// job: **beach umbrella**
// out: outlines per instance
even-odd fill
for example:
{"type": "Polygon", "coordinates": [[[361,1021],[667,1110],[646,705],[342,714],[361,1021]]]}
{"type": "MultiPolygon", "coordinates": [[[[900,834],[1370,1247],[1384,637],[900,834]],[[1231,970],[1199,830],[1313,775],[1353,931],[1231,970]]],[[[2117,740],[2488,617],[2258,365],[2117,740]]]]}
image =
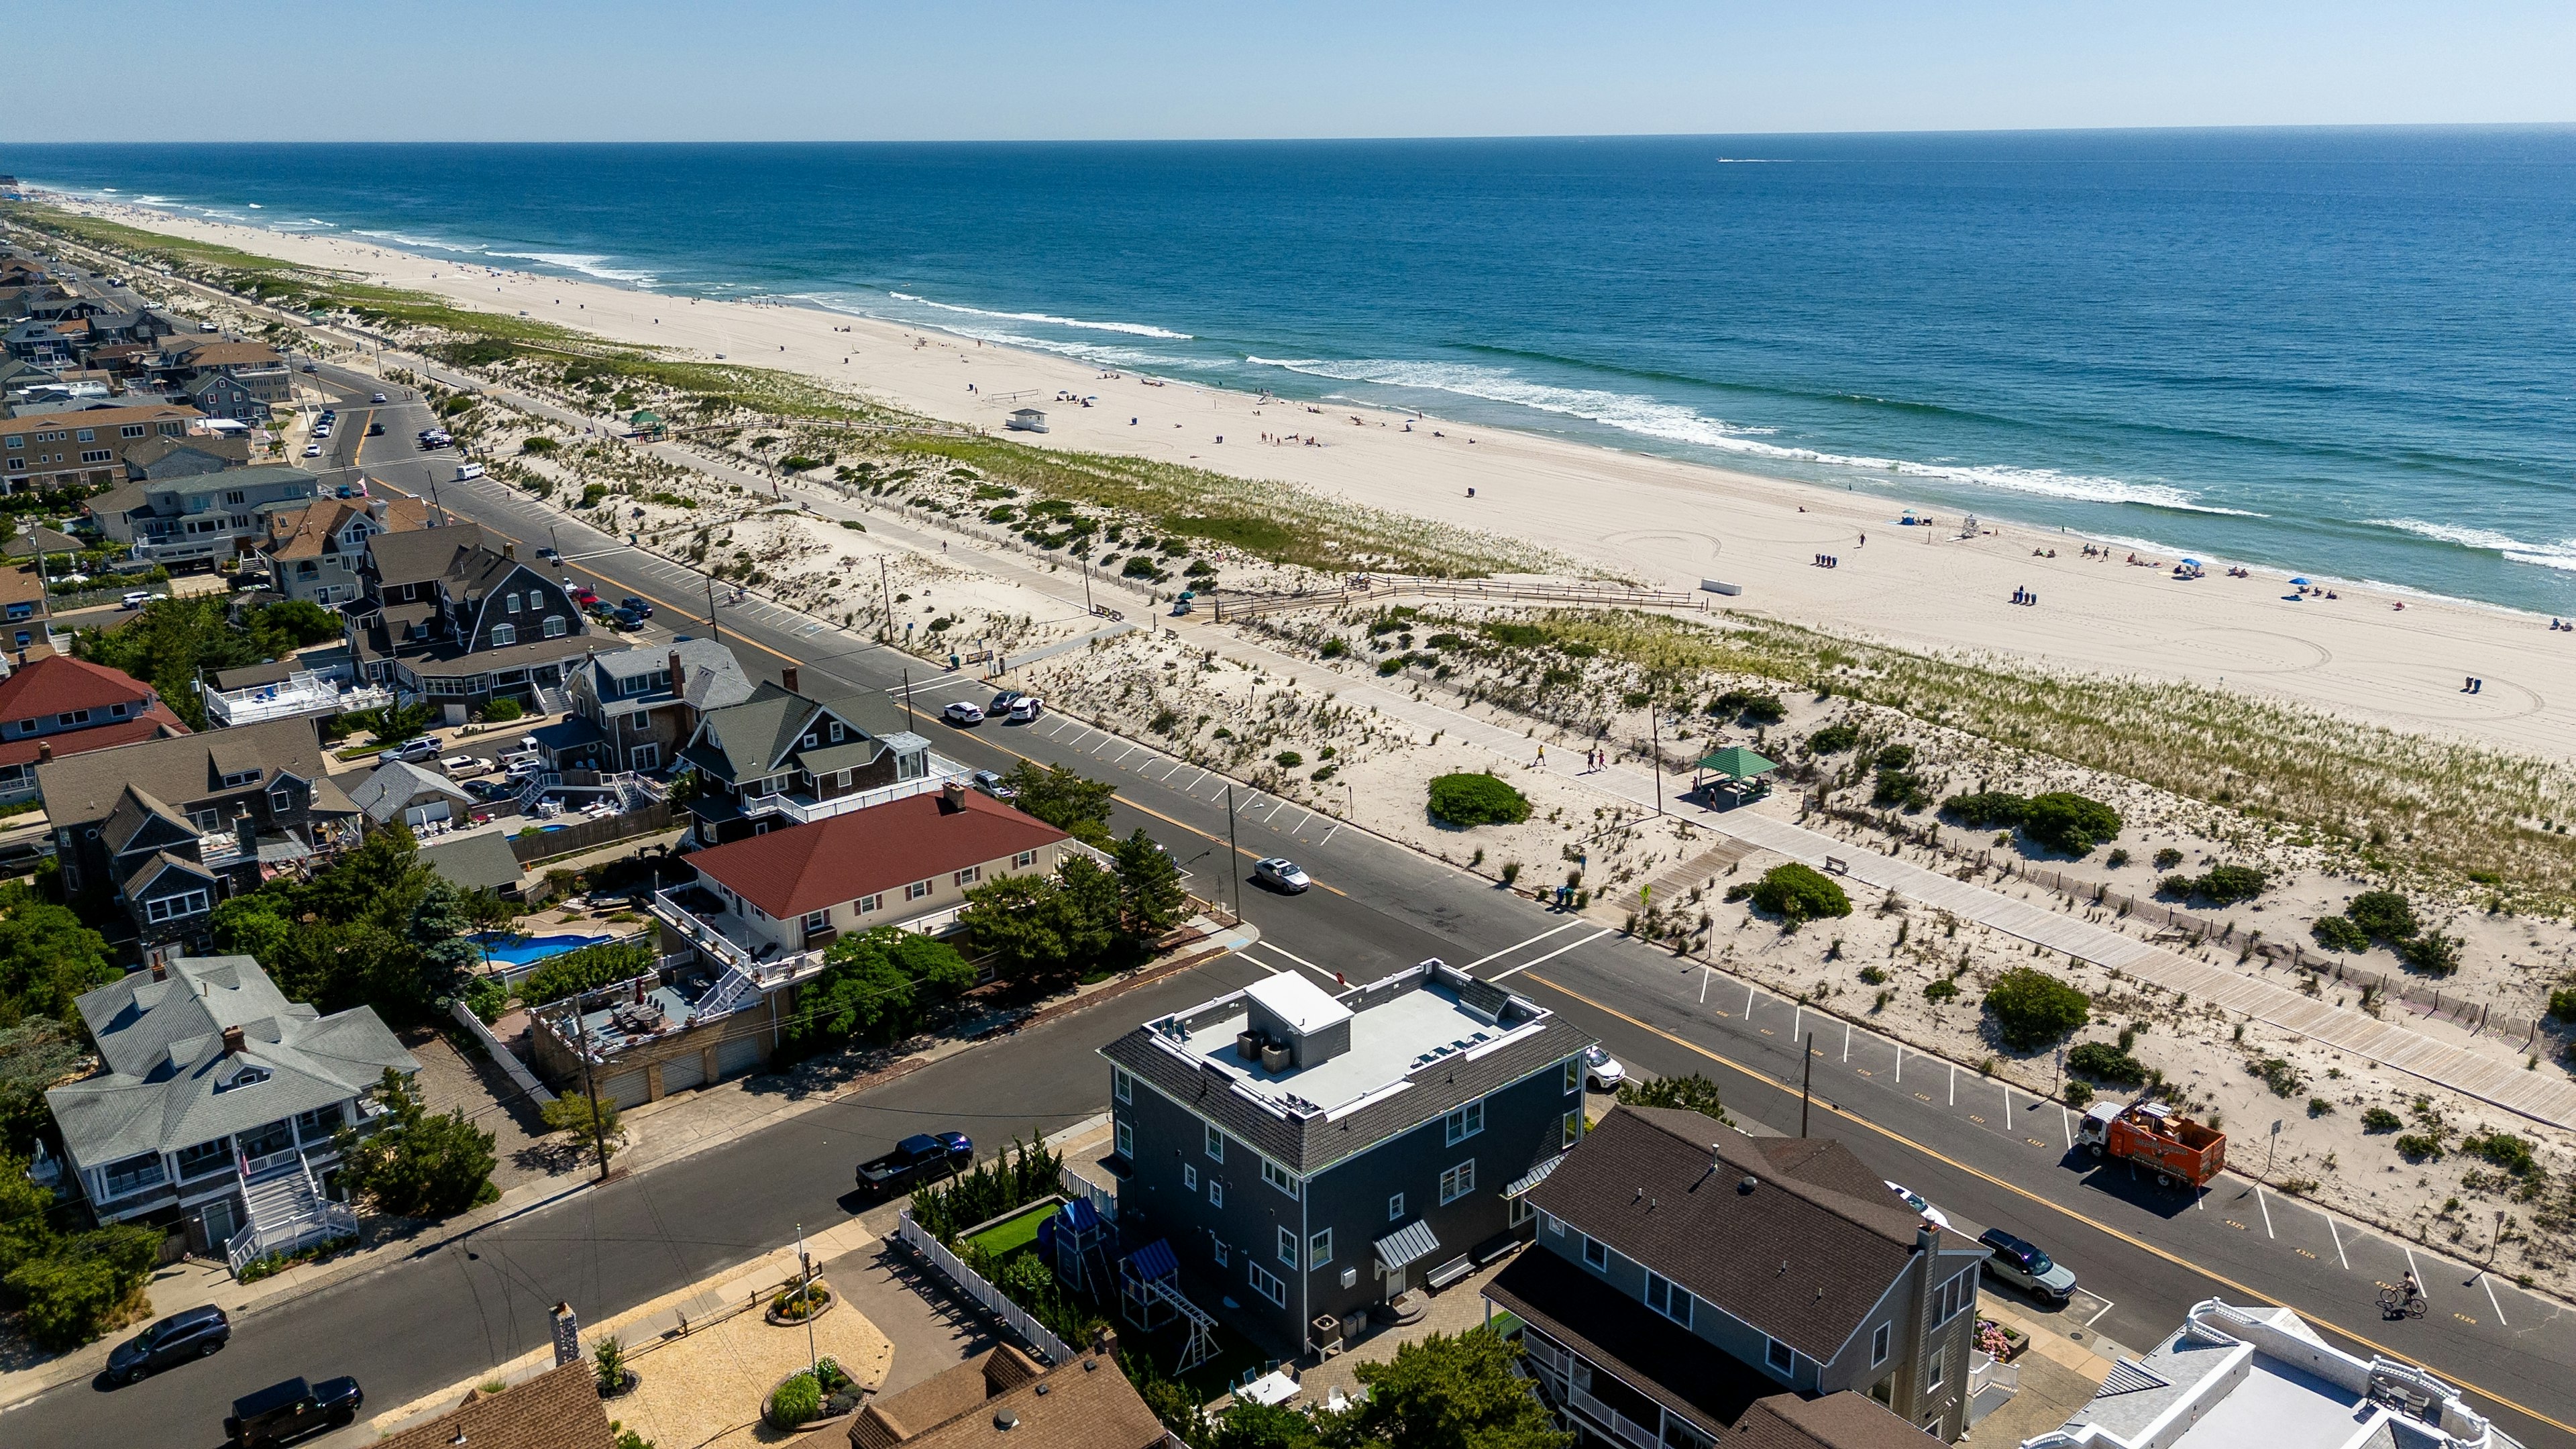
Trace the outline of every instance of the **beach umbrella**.
{"type": "Polygon", "coordinates": [[[1776,764],[1755,752],[1740,746],[1730,746],[1712,752],[1698,761],[1698,768],[1711,771],[1736,780],[1748,779],[1776,770],[1776,764]]]}
{"type": "Polygon", "coordinates": [[[2202,561],[2195,558],[2186,557],[2180,560],[2181,564],[2192,567],[2203,567],[2202,561]]]}
{"type": "Polygon", "coordinates": [[[2311,581],[2305,577],[2294,577],[2288,581],[2294,586],[2306,587],[2311,585],[2311,581]]]}

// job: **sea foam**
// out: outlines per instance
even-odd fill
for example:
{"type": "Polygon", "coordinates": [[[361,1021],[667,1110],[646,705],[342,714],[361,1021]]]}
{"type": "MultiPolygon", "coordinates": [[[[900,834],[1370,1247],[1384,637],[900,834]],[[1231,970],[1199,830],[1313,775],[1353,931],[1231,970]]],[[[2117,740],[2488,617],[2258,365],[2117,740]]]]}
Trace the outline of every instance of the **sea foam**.
{"type": "Polygon", "coordinates": [[[2495,530],[2437,523],[2401,517],[2370,519],[2370,525],[2397,529],[2420,536],[2472,549],[2494,552],[2511,562],[2576,572],[2576,537],[2553,543],[2531,543],[2495,530]]]}
{"type": "Polygon", "coordinates": [[[886,294],[895,299],[945,311],[1003,320],[1029,322],[1089,330],[1107,331],[1168,340],[1192,340],[1192,334],[1169,330],[1147,324],[1085,320],[1041,313],[996,311],[940,302],[916,295],[891,290],[886,294]]]}

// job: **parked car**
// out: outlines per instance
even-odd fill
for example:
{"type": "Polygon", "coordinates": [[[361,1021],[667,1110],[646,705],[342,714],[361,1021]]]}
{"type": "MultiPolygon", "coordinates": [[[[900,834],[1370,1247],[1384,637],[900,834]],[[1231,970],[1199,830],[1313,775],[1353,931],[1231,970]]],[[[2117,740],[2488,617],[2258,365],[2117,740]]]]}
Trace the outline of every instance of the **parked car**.
{"type": "Polygon", "coordinates": [[[1952,1225],[1946,1215],[1917,1193],[1893,1181],[1886,1181],[1885,1185],[1905,1206],[1944,1231],[1950,1229],[1952,1225]]]}
{"type": "Polygon", "coordinates": [[[954,725],[971,726],[981,723],[985,717],[984,710],[969,701],[957,701],[947,706],[942,713],[944,718],[954,725]]]}
{"type": "Polygon", "coordinates": [[[1992,1252],[1984,1267],[1996,1278],[2052,1302],[2064,1302],[2070,1299],[2077,1285],[2077,1276],[2035,1245],[2001,1229],[1988,1229],[1977,1240],[1992,1252]]]}
{"type": "Polygon", "coordinates": [[[1594,1090],[1614,1093],[1626,1080],[1625,1067],[1596,1043],[1583,1052],[1587,1081],[1594,1090]]]}
{"type": "Polygon", "coordinates": [[[1252,870],[1257,881],[1287,893],[1302,893],[1311,887],[1312,880],[1303,869],[1284,857],[1257,859],[1252,870]]]}
{"type": "Polygon", "coordinates": [[[460,779],[491,772],[495,767],[489,759],[470,754],[458,754],[441,758],[440,764],[452,778],[460,779]]]}
{"type": "MultiPolygon", "coordinates": [[[[586,607],[600,602],[600,597],[593,588],[587,585],[575,585],[568,590],[568,595],[576,604],[586,607]]],[[[560,565],[561,558],[551,550],[545,550],[540,555],[560,565]]]]}
{"type": "Polygon", "coordinates": [[[646,616],[631,609],[621,607],[612,612],[611,621],[619,630],[631,632],[642,628],[646,620],[646,616]]]}
{"type": "Polygon", "coordinates": [[[234,1401],[232,1414],[223,1422],[228,1442],[243,1449],[285,1444],[321,1429],[352,1424],[365,1400],[356,1379],[344,1376],[312,1384],[301,1378],[290,1379],[234,1401]]]}
{"type": "Polygon", "coordinates": [[[380,764],[387,764],[399,761],[415,761],[437,758],[440,747],[439,742],[432,736],[421,736],[403,742],[379,752],[378,759],[380,764]]]}
{"type": "Polygon", "coordinates": [[[908,1192],[922,1184],[960,1173],[973,1161],[973,1145],[968,1135],[955,1131],[914,1135],[899,1142],[892,1151],[858,1165],[856,1176],[861,1193],[880,1198],[908,1192]]]}
{"type": "Polygon", "coordinates": [[[322,447],[317,443],[308,443],[300,455],[306,458],[319,458],[322,454],[322,447]]]}
{"type": "Polygon", "coordinates": [[[388,399],[387,395],[382,392],[376,392],[372,394],[371,402],[375,404],[383,404],[387,403],[388,399]]]}
{"type": "Polygon", "coordinates": [[[1007,784],[999,773],[989,770],[974,771],[971,781],[973,788],[998,801],[1008,802],[1016,797],[1016,790],[1007,784]]]}
{"type": "Polygon", "coordinates": [[[132,590],[124,593],[121,598],[121,607],[129,609],[140,609],[156,596],[148,590],[132,590]]]}
{"type": "Polygon", "coordinates": [[[159,1320],[111,1352],[105,1376],[113,1383],[128,1384],[185,1361],[215,1353],[229,1340],[229,1319],[220,1307],[208,1305],[189,1309],[159,1320]]]}
{"type": "Polygon", "coordinates": [[[619,604],[620,609],[633,612],[645,619],[649,619],[655,614],[651,604],[638,596],[629,595],[622,598],[619,604]]]}
{"type": "Polygon", "coordinates": [[[479,478],[485,476],[485,469],[481,464],[468,462],[458,464],[454,476],[456,482],[479,478]]]}
{"type": "Polygon", "coordinates": [[[1044,707],[1043,698],[1033,695],[1023,695],[1010,706],[1007,718],[1010,723],[1032,723],[1042,715],[1044,707]]]}
{"type": "Polygon", "coordinates": [[[1006,689],[995,695],[986,711],[993,715],[1004,715],[1024,696],[1020,690],[1006,689]]]}

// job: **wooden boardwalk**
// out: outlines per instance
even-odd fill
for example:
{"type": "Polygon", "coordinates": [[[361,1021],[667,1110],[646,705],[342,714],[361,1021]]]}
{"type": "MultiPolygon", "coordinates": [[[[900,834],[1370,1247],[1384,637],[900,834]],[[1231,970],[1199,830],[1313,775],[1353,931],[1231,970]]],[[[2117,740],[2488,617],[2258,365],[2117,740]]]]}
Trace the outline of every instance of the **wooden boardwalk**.
{"type": "Polygon", "coordinates": [[[1831,859],[1848,878],[2083,960],[2112,967],[2159,987],[2222,1007],[2461,1092],[2504,1109],[2556,1126],[2576,1128],[2576,1087],[2553,1072],[2526,1070],[2523,1061],[2469,1050],[2242,972],[2201,962],[2048,907],[2022,900],[1788,822],[1738,810],[1697,823],[1820,869],[1831,859]]]}

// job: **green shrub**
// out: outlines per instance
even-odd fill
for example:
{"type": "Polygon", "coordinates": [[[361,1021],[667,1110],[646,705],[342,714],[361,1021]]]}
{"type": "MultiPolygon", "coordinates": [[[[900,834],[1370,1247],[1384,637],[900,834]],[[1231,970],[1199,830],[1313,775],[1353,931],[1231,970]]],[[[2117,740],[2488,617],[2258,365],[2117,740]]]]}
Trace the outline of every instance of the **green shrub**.
{"type": "Polygon", "coordinates": [[[2366,1131],[2375,1133],[2394,1131],[2404,1124],[2398,1114],[2383,1106],[2372,1106],[2362,1114],[2362,1122],[2366,1131]]]}
{"type": "Polygon", "coordinates": [[[1754,905],[1778,916],[1792,927],[1807,920],[1851,915],[1850,899],[1838,883],[1802,863],[1790,862],[1769,869],[1749,893],[1754,905]]]}
{"type": "Polygon", "coordinates": [[[2373,891],[2355,895],[2347,905],[2344,914],[2354,924],[2373,938],[2394,944],[2414,937],[2422,929],[2411,904],[2403,894],[2393,891],[2373,891]]]}
{"type": "Polygon", "coordinates": [[[2320,946],[2337,952],[2356,953],[2367,950],[2372,942],[2369,933],[2346,916],[2330,915],[2318,919],[2311,924],[2311,934],[2320,946]]]}
{"type": "Polygon", "coordinates": [[[1942,802],[1941,811],[1970,828],[2012,827],[2020,824],[2030,803],[2025,797],[2005,791],[1982,791],[1952,796],[1942,802]]]}
{"type": "Polygon", "coordinates": [[[1860,729],[1846,720],[1820,728],[1807,738],[1806,745],[1812,754],[1834,754],[1853,748],[1859,740],[1860,729]]]}
{"type": "Polygon", "coordinates": [[[1302,754],[1293,750],[1283,750],[1274,755],[1274,763],[1282,769],[1296,768],[1304,763],[1302,754]]]}
{"type": "Polygon", "coordinates": [[[2022,831],[2031,839],[2048,848],[2079,857],[2117,837],[2123,825],[2120,817],[2111,807],[2075,793],[2059,791],[2041,794],[2030,799],[2021,820],[2022,831]]]}
{"type": "Polygon", "coordinates": [[[1914,762],[1917,752],[1913,746],[1900,743],[1886,746],[1879,750],[1872,761],[1874,768],[1882,772],[1908,770],[1914,762]]]}
{"type": "Polygon", "coordinates": [[[1872,805],[1919,810],[1934,803],[1930,788],[1920,777],[1906,769],[1881,767],[1877,773],[1872,796],[1872,805]]]}
{"type": "Polygon", "coordinates": [[[2124,867],[2130,863],[2131,855],[2127,848],[2115,848],[2106,855],[2105,863],[2108,868],[2117,869],[2124,867]]]}
{"type": "Polygon", "coordinates": [[[1703,1075],[1695,1073],[1685,1076],[1669,1076],[1642,1083],[1632,1079],[1621,1084],[1616,1099],[1624,1105],[1693,1110],[1723,1123],[1732,1122],[1722,1107],[1719,1085],[1703,1075]]]}
{"type": "Polygon", "coordinates": [[[2576,988],[2554,990],[2550,996],[2548,1009],[2551,1017],[2561,1021],[2576,1022],[2576,988]]]}
{"type": "Polygon", "coordinates": [[[772,1427],[782,1430],[792,1429],[820,1416],[823,1395],[820,1383],[811,1371],[797,1373],[779,1386],[772,1394],[765,1416],[772,1427]]]}
{"type": "Polygon", "coordinates": [[[2023,1050],[2050,1045],[2068,1036],[2089,1021],[2090,997],[2080,989],[2032,967],[2019,967],[2005,973],[1987,992],[1983,1009],[1995,1019],[2001,1039],[2010,1047],[2023,1050]]]}
{"type": "Polygon", "coordinates": [[[2257,898],[2269,883],[2266,873],[2254,868],[2236,865],[2219,865],[2196,877],[2174,875],[2166,877],[2160,884],[2164,890],[2191,900],[2204,900],[2223,906],[2257,898]]]}
{"type": "Polygon", "coordinates": [[[2110,1043],[2096,1041],[2076,1044],[2068,1053],[2068,1070],[2111,1083],[2126,1086],[2139,1086],[2147,1080],[2147,1071],[2143,1064],[2126,1050],[2110,1043]]]}
{"type": "Polygon", "coordinates": [[[1927,1000],[1936,1003],[1944,1002],[1955,999],[1961,994],[1955,982],[1946,978],[1933,981],[1924,987],[1923,993],[1927,1000]]]}
{"type": "Polygon", "coordinates": [[[1460,772],[1440,776],[1429,782],[1428,811],[1437,821],[1461,827],[1525,821],[1532,811],[1528,799],[1519,791],[1493,774],[1460,772]]]}
{"type": "Polygon", "coordinates": [[[1710,702],[1706,711],[1711,716],[1723,719],[1739,719],[1747,723],[1758,725],[1776,724],[1785,718],[1785,704],[1776,694],[1729,690],[1716,695],[1710,702]]]}
{"type": "Polygon", "coordinates": [[[521,718],[525,712],[522,705],[516,700],[507,698],[493,698],[486,703],[482,712],[484,721],[495,723],[511,721],[521,718]]]}
{"type": "Polygon", "coordinates": [[[2181,863],[2184,858],[2183,852],[2173,847],[2166,847],[2157,850],[2152,858],[2152,866],[2159,871],[2170,870],[2181,863]]]}
{"type": "Polygon", "coordinates": [[[541,1005],[638,976],[652,968],[652,951],[646,946],[621,942],[606,942],[578,948],[542,962],[521,986],[521,997],[532,1006],[541,1005]]]}
{"type": "Polygon", "coordinates": [[[1332,659],[1346,656],[1349,652],[1349,646],[1346,640],[1337,636],[1326,639],[1318,648],[1319,659],[1332,659]]]}
{"type": "Polygon", "coordinates": [[[2079,1110],[2091,1104],[2096,1090],[2088,1083],[2079,1079],[2070,1079],[2063,1084],[2062,1095],[2065,1104],[2079,1110]]]}
{"type": "Polygon", "coordinates": [[[2250,1074],[2260,1077],[2275,1096],[2286,1099],[2294,1097],[2306,1088],[2306,1080],[2287,1059],[2272,1057],[2249,1062],[2246,1067],[2250,1074]]]}
{"type": "Polygon", "coordinates": [[[2528,1176],[2538,1167],[2531,1142],[2512,1133],[2494,1132],[2463,1138],[2459,1145],[2461,1151],[2481,1157],[2518,1177],[2528,1176]]]}
{"type": "Polygon", "coordinates": [[[2400,1134],[2393,1142],[2395,1150],[2410,1161],[2437,1159],[2443,1155],[2443,1149],[2438,1136],[2427,1133],[2400,1134]]]}
{"type": "Polygon", "coordinates": [[[2409,968],[2436,976],[2447,976],[2457,971],[2461,963],[2461,940],[2434,929],[2405,942],[2399,948],[2399,954],[2409,968]]]}

